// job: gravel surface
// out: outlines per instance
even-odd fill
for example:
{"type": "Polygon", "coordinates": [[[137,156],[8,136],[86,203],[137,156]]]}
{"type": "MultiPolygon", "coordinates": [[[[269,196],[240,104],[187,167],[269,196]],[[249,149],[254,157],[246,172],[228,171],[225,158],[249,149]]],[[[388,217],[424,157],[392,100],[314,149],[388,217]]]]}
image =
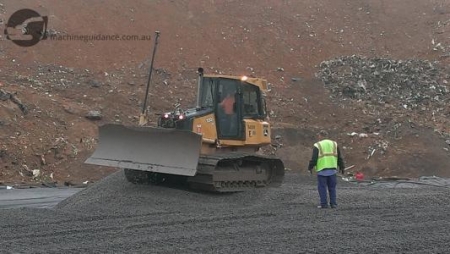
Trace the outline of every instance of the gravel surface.
{"type": "Polygon", "coordinates": [[[39,188],[17,189],[1,189],[2,186],[0,186],[0,209],[4,209],[24,207],[43,208],[52,208],[57,205],[60,201],[65,199],[69,197],[82,190],[81,188],[39,188]]]}
{"type": "Polygon", "coordinates": [[[39,209],[25,208],[0,210],[0,221],[1,233],[0,244],[2,253],[290,253],[446,253],[450,248],[449,188],[423,185],[418,188],[374,188],[341,181],[338,187],[339,209],[317,209],[318,196],[315,185],[315,177],[304,176],[288,172],[282,188],[266,189],[224,195],[196,192],[162,186],[134,185],[126,182],[120,171],[64,200],[53,209],[39,209]]]}

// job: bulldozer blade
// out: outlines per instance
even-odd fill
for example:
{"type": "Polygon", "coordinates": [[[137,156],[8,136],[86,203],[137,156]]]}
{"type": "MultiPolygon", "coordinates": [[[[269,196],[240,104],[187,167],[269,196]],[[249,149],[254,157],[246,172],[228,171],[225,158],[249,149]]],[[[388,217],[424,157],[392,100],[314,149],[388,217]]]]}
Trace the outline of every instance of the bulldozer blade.
{"type": "Polygon", "coordinates": [[[180,130],[149,127],[127,127],[122,125],[110,124],[99,126],[99,143],[92,156],[84,162],[90,164],[155,172],[177,175],[192,176],[196,174],[201,147],[201,135],[192,132],[180,130]]]}

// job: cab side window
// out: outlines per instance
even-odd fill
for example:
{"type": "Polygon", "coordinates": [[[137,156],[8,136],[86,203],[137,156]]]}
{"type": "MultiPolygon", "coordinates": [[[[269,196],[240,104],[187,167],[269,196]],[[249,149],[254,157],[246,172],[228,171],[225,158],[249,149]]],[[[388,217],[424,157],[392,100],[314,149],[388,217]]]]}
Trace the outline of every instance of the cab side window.
{"type": "Polygon", "coordinates": [[[213,79],[209,78],[204,78],[203,82],[203,86],[201,92],[201,107],[204,108],[213,108],[215,103],[214,103],[215,85],[213,79]]]}
{"type": "Polygon", "coordinates": [[[250,85],[243,85],[242,88],[242,107],[243,116],[246,117],[257,117],[261,115],[261,112],[259,91],[258,87],[257,87],[250,85]]]}

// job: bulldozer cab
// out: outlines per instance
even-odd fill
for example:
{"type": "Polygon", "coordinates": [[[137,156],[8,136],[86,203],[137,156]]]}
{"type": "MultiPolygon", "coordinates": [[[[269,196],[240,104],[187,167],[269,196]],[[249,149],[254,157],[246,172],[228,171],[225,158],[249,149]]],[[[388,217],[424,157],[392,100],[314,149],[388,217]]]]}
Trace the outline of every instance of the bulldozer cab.
{"type": "Polygon", "coordinates": [[[244,119],[263,119],[266,117],[265,112],[265,106],[260,87],[242,80],[240,77],[216,76],[205,76],[201,82],[200,97],[200,107],[214,113],[217,130],[217,135],[219,139],[228,139],[245,140],[245,132],[244,119]]]}

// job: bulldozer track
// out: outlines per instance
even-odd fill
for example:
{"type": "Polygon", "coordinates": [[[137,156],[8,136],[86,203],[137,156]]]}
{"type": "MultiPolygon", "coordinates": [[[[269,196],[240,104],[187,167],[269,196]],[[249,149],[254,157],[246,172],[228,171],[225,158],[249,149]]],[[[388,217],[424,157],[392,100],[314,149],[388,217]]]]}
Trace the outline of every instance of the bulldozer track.
{"type": "Polygon", "coordinates": [[[164,174],[153,172],[129,169],[125,169],[125,176],[128,181],[137,184],[167,184],[171,186],[177,185],[181,187],[182,185],[187,184],[189,188],[199,190],[214,192],[238,192],[261,187],[277,187],[281,185],[284,175],[284,166],[281,160],[277,158],[268,156],[251,154],[231,153],[221,153],[223,154],[205,155],[200,156],[196,175],[191,177],[164,174]]]}
{"type": "Polygon", "coordinates": [[[223,154],[205,155],[200,156],[196,175],[188,178],[188,182],[191,188],[217,192],[234,192],[243,191],[254,188],[263,187],[275,187],[280,185],[284,176],[284,166],[281,160],[277,158],[263,155],[235,153],[221,153],[223,154]]]}

